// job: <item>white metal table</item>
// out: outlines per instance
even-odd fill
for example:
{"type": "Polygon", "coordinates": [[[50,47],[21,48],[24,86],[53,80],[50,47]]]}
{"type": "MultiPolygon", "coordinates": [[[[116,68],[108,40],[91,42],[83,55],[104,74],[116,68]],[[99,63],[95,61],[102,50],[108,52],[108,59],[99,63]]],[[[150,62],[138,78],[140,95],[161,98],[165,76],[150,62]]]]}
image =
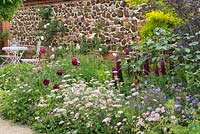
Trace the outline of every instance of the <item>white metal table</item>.
{"type": "Polygon", "coordinates": [[[1,49],[5,51],[9,54],[7,55],[13,55],[13,59],[12,59],[11,63],[15,64],[19,64],[20,62],[20,60],[23,54],[28,48],[27,47],[23,47],[14,46],[10,47],[4,47],[1,49]]]}

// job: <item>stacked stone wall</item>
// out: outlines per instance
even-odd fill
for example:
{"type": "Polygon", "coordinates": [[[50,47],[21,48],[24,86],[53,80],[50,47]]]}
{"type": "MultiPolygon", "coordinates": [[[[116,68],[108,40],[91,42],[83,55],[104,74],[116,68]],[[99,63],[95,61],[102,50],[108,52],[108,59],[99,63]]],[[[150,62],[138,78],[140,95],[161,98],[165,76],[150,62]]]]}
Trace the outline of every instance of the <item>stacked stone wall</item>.
{"type": "MultiPolygon", "coordinates": [[[[68,0],[70,1],[55,3],[51,5],[53,9],[54,13],[54,17],[60,18],[69,28],[69,32],[62,38],[57,38],[58,40],[71,41],[75,42],[80,43],[81,38],[84,34],[89,39],[94,32],[96,24],[102,25],[98,35],[98,36],[102,38],[104,43],[110,45],[125,46],[130,44],[138,40],[138,32],[137,32],[141,25],[143,19],[141,13],[129,8],[127,3],[124,2],[124,0],[80,0],[82,1],[74,0],[68,0]]],[[[39,5],[30,6],[26,6],[22,7],[14,17],[11,27],[10,33],[12,38],[16,38],[20,43],[22,45],[35,45],[37,26],[40,19],[37,13],[37,9],[39,5]]],[[[47,6],[48,4],[44,5],[39,6],[47,6]]]]}

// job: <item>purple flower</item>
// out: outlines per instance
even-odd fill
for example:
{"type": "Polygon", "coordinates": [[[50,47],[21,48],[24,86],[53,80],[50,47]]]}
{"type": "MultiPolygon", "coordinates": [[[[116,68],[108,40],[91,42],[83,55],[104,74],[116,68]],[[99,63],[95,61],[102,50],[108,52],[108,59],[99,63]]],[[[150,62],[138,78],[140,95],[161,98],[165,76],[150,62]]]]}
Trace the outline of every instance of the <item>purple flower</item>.
{"type": "Polygon", "coordinates": [[[117,87],[117,83],[115,79],[115,78],[117,75],[117,71],[116,67],[112,67],[112,80],[114,81],[114,85],[116,89],[117,87]]]}
{"type": "Polygon", "coordinates": [[[147,107],[147,110],[151,111],[152,110],[152,106],[148,106],[150,107],[147,107]]]}
{"type": "Polygon", "coordinates": [[[161,70],[161,74],[164,75],[166,74],[165,61],[162,59],[161,58],[160,64],[161,70]]]}
{"type": "Polygon", "coordinates": [[[128,65],[128,74],[130,77],[131,74],[130,67],[129,63],[130,65],[131,59],[130,61],[130,56],[129,49],[127,48],[125,48],[125,53],[128,65]]]}
{"type": "Polygon", "coordinates": [[[155,89],[156,92],[160,92],[161,91],[160,87],[159,87],[155,89]]]}
{"type": "Polygon", "coordinates": [[[190,97],[188,96],[187,95],[185,99],[187,100],[185,101],[190,101],[190,97]]]}
{"type": "Polygon", "coordinates": [[[156,76],[159,76],[159,70],[157,62],[154,66],[154,72],[156,76]]]}
{"type": "Polygon", "coordinates": [[[47,53],[47,50],[44,46],[42,49],[41,47],[40,53],[44,54],[47,53]]]}
{"type": "Polygon", "coordinates": [[[57,75],[60,75],[58,76],[63,75],[63,70],[59,69],[58,71],[57,69],[57,75]]]}
{"type": "Polygon", "coordinates": [[[180,101],[178,100],[176,100],[175,103],[175,105],[180,105],[180,101]]]}
{"type": "Polygon", "coordinates": [[[135,102],[133,106],[135,108],[137,108],[138,106],[135,102]]]}
{"type": "Polygon", "coordinates": [[[72,64],[75,66],[79,66],[80,65],[80,61],[76,58],[74,56],[71,60],[72,64]]]}
{"type": "Polygon", "coordinates": [[[144,99],[147,99],[149,97],[146,95],[145,94],[144,99]]]}
{"type": "Polygon", "coordinates": [[[117,54],[116,59],[116,63],[117,75],[119,79],[120,82],[124,82],[123,77],[123,76],[121,68],[121,60],[117,54]]]}
{"type": "Polygon", "coordinates": [[[179,112],[182,110],[181,106],[180,108],[179,106],[176,110],[179,112]]]}
{"type": "Polygon", "coordinates": [[[125,48],[125,54],[128,55],[130,54],[129,49],[130,48],[125,48]]]}
{"type": "Polygon", "coordinates": [[[46,79],[44,81],[43,79],[43,84],[46,86],[48,86],[50,82],[50,80],[46,79]]]}
{"type": "Polygon", "coordinates": [[[150,70],[150,62],[149,58],[147,58],[144,65],[144,74],[145,76],[149,74],[150,70]]]}
{"type": "Polygon", "coordinates": [[[197,101],[198,100],[194,99],[192,101],[193,104],[197,103],[197,101]]]}
{"type": "Polygon", "coordinates": [[[60,89],[60,85],[59,84],[55,84],[53,87],[53,89],[60,89]]]}

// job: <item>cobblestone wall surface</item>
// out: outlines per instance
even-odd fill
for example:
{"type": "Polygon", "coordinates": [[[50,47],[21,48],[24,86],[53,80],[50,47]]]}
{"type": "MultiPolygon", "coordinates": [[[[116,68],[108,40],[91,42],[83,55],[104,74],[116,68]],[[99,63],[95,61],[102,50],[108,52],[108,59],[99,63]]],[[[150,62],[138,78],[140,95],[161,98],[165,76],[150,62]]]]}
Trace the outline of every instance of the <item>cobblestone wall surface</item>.
{"type": "MultiPolygon", "coordinates": [[[[143,19],[141,13],[136,10],[130,9],[127,4],[122,0],[80,0],[82,1],[74,0],[69,1],[57,3],[52,5],[55,17],[61,18],[64,23],[68,25],[69,31],[61,40],[80,42],[81,36],[85,35],[88,38],[90,38],[97,24],[102,25],[100,30],[99,35],[103,40],[103,42],[109,45],[113,45],[124,46],[130,44],[134,41],[138,39],[138,32],[137,32],[141,25],[143,19]]],[[[37,26],[40,19],[37,13],[37,6],[24,6],[15,16],[11,26],[11,31],[12,38],[16,38],[20,43],[22,45],[35,45],[37,26]]]]}

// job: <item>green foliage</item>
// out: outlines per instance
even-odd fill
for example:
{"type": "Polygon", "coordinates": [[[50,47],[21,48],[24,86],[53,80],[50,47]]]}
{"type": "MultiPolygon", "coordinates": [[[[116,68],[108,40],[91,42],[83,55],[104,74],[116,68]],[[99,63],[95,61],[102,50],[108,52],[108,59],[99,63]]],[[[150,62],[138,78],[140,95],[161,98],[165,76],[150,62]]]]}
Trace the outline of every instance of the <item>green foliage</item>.
{"type": "Polygon", "coordinates": [[[143,3],[147,3],[149,1],[147,0],[126,0],[124,1],[130,3],[130,7],[133,8],[143,3]]]}
{"type": "Polygon", "coordinates": [[[85,36],[83,36],[81,41],[80,54],[81,54],[85,55],[89,53],[92,48],[90,47],[92,47],[90,42],[88,42],[85,36]]]}
{"type": "Polygon", "coordinates": [[[172,12],[165,13],[161,11],[157,10],[156,11],[152,11],[146,14],[146,21],[143,27],[141,28],[140,33],[141,37],[144,39],[145,39],[149,38],[153,36],[153,32],[156,27],[159,27],[163,29],[168,30],[171,28],[172,28],[176,25],[181,24],[183,22],[182,19],[175,17],[172,12]]]}
{"type": "Polygon", "coordinates": [[[5,41],[8,37],[8,32],[1,32],[0,35],[0,42],[1,42],[5,41]]]}
{"type": "Polygon", "coordinates": [[[0,3],[0,21],[3,20],[7,20],[5,21],[11,20],[14,14],[21,5],[22,5],[23,1],[24,0],[1,0],[0,3]]]}
{"type": "Polygon", "coordinates": [[[57,44],[55,42],[55,38],[57,38],[59,36],[63,37],[68,31],[68,29],[67,27],[61,19],[53,18],[52,13],[53,15],[53,11],[51,6],[47,7],[42,7],[38,9],[38,12],[41,18],[42,18],[40,22],[39,21],[38,30],[36,33],[37,36],[40,36],[43,41],[42,42],[44,46],[57,46],[57,44]]]}

